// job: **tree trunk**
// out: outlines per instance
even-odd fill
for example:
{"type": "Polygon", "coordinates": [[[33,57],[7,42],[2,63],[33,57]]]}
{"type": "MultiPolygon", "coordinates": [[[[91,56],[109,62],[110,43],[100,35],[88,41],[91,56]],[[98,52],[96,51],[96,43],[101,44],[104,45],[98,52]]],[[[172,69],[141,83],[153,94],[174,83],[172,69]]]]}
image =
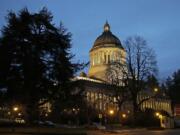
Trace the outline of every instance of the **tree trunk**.
{"type": "Polygon", "coordinates": [[[137,102],[137,100],[135,98],[133,101],[133,121],[132,122],[133,126],[135,126],[137,121],[137,117],[139,112],[139,108],[137,102]]]}

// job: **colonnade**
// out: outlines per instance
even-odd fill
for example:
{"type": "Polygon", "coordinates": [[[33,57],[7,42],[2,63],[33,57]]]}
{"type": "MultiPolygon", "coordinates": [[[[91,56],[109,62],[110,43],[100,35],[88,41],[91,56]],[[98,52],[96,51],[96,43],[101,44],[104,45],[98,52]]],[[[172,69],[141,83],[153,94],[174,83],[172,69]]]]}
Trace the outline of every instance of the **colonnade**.
{"type": "Polygon", "coordinates": [[[165,100],[160,99],[154,100],[156,99],[152,99],[147,101],[146,101],[141,104],[141,109],[144,110],[147,108],[153,109],[158,111],[159,109],[159,111],[163,110],[169,113],[170,114],[172,114],[170,103],[169,101],[164,99],[165,100]]]}
{"type": "Polygon", "coordinates": [[[158,111],[159,109],[159,111],[163,110],[167,112],[171,115],[172,113],[171,107],[171,103],[170,100],[169,100],[165,98],[150,98],[150,95],[148,96],[144,94],[143,96],[143,94],[139,94],[138,97],[138,102],[142,101],[142,100],[147,98],[149,100],[144,101],[141,105],[141,109],[144,110],[147,108],[153,109],[158,111]]]}
{"type": "MultiPolygon", "coordinates": [[[[103,111],[105,111],[109,109],[109,108],[113,108],[117,111],[119,109],[117,104],[116,103],[116,99],[113,95],[102,93],[104,92],[91,91],[87,91],[86,94],[87,99],[88,103],[89,103],[98,110],[103,111]]],[[[172,113],[171,109],[171,105],[170,100],[166,99],[154,99],[150,98],[149,100],[145,101],[141,104],[141,109],[144,110],[147,108],[153,109],[158,111],[163,110],[167,112],[171,115],[172,113]]],[[[148,98],[144,95],[140,95],[137,100],[141,101],[144,98],[148,98]]],[[[120,109],[127,109],[128,107],[128,106],[126,103],[125,106],[120,109]]]]}
{"type": "Polygon", "coordinates": [[[93,66],[101,64],[107,64],[114,61],[118,61],[122,59],[123,59],[123,58],[120,53],[121,52],[116,51],[109,50],[105,51],[100,51],[93,53],[92,53],[90,57],[91,57],[91,66],[93,66]]]}
{"type": "Polygon", "coordinates": [[[113,108],[118,109],[117,104],[115,104],[116,100],[116,98],[111,95],[105,94],[101,92],[92,92],[88,91],[87,93],[86,91],[86,95],[88,103],[97,109],[97,110],[104,111],[108,110],[109,108],[113,108]]]}

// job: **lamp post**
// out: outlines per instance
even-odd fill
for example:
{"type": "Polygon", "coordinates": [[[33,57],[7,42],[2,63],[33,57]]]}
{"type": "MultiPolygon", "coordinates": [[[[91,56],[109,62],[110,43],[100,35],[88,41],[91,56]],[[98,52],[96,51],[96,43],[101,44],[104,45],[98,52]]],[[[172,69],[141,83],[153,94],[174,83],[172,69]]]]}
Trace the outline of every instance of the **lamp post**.
{"type": "Polygon", "coordinates": [[[154,88],[154,92],[158,92],[160,90],[158,88],[154,88]]]}
{"type": "Polygon", "coordinates": [[[20,107],[16,105],[16,107],[15,105],[12,109],[12,115],[14,118],[15,120],[17,116],[18,118],[21,117],[22,117],[23,113],[22,112],[22,108],[20,108],[20,107]]]}
{"type": "Polygon", "coordinates": [[[114,110],[110,109],[109,112],[109,113],[111,116],[114,115],[114,110]]]}
{"type": "Polygon", "coordinates": [[[113,109],[110,109],[108,112],[109,116],[110,116],[108,121],[111,121],[112,123],[114,114],[115,113],[113,109]]]}
{"type": "Polygon", "coordinates": [[[125,119],[127,116],[124,112],[122,115],[122,119],[123,117],[125,119]]]}
{"type": "Polygon", "coordinates": [[[163,115],[161,113],[157,112],[156,113],[155,112],[156,118],[157,116],[160,121],[160,127],[162,127],[162,123],[163,115]]]}
{"type": "Polygon", "coordinates": [[[17,117],[19,112],[19,107],[17,106],[13,106],[12,111],[12,116],[11,116],[13,120],[16,120],[17,117]]]}
{"type": "Polygon", "coordinates": [[[13,111],[16,112],[20,109],[16,106],[14,108],[13,106],[13,111]]]}
{"type": "Polygon", "coordinates": [[[19,111],[19,107],[18,106],[14,106],[13,108],[14,116],[13,114],[14,118],[15,118],[19,111]]]}
{"type": "Polygon", "coordinates": [[[161,113],[157,112],[155,114],[158,118],[160,114],[161,113]]]}

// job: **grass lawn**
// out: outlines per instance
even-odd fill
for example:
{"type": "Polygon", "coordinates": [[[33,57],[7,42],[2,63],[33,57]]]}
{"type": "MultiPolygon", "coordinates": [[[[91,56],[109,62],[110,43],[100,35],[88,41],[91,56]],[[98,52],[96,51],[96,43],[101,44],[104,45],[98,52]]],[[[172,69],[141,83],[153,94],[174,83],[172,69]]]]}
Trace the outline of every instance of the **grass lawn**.
{"type": "MultiPolygon", "coordinates": [[[[28,135],[26,134],[31,135],[88,135],[85,133],[80,133],[66,132],[63,132],[59,133],[25,133],[21,135],[28,135]]],[[[19,134],[18,133],[18,135],[19,135],[19,134]]]]}
{"type": "Polygon", "coordinates": [[[75,128],[55,128],[39,127],[34,127],[32,128],[26,127],[22,128],[0,128],[0,134],[9,135],[9,134],[14,135],[18,135],[16,134],[21,135],[21,134],[24,135],[26,134],[31,135],[86,135],[86,131],[85,129],[75,128]]]}
{"type": "Polygon", "coordinates": [[[88,135],[85,133],[45,133],[37,134],[33,133],[35,134],[29,134],[32,135],[88,135]]]}

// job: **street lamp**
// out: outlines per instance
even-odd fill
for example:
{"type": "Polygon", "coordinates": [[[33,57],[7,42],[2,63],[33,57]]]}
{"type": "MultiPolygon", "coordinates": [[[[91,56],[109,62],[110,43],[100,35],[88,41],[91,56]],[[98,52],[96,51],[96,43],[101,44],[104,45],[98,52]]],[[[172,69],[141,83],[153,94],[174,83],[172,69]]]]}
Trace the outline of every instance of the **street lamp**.
{"type": "Polygon", "coordinates": [[[163,115],[158,112],[157,111],[155,115],[160,119],[162,119],[163,115]]]}
{"type": "Polygon", "coordinates": [[[154,92],[158,92],[159,91],[158,88],[154,88],[154,92]]]}
{"type": "Polygon", "coordinates": [[[14,107],[13,110],[14,111],[16,112],[20,109],[18,107],[14,107]]]}
{"type": "Polygon", "coordinates": [[[112,110],[109,110],[109,114],[112,115],[114,114],[114,110],[110,109],[112,110]]]}
{"type": "Polygon", "coordinates": [[[127,116],[124,112],[122,115],[122,118],[126,118],[127,116]]]}
{"type": "Polygon", "coordinates": [[[159,117],[160,113],[158,112],[157,111],[155,115],[158,117],[159,117]]]}
{"type": "Polygon", "coordinates": [[[109,122],[107,123],[112,123],[114,118],[114,113],[115,113],[113,109],[111,109],[108,111],[109,115],[108,120],[109,122]]]}
{"type": "Polygon", "coordinates": [[[163,127],[163,123],[162,125],[163,121],[162,123],[163,117],[163,115],[158,112],[156,112],[156,115],[160,121],[160,127],[163,127]]]}

